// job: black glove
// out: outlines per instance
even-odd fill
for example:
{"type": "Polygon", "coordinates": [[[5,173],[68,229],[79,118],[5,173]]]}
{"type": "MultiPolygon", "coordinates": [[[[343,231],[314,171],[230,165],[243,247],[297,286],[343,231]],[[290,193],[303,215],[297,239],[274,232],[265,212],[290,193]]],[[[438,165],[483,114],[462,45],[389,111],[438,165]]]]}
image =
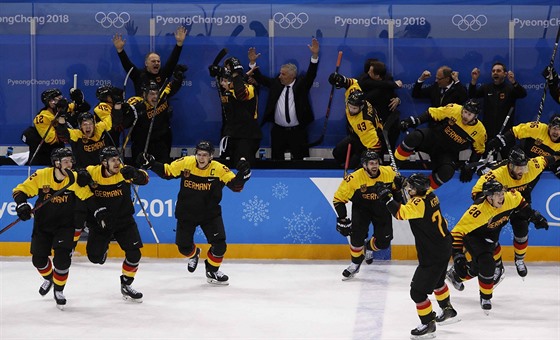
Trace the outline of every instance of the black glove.
{"type": "Polygon", "coordinates": [[[16,208],[16,212],[18,217],[23,221],[26,221],[32,218],[32,209],[30,204],[26,202],[24,202],[19,204],[16,208]]]}
{"type": "Polygon", "coordinates": [[[530,217],[530,221],[535,224],[534,225],[536,229],[540,229],[544,228],[545,230],[549,230],[549,225],[547,220],[539,211],[535,210],[533,210],[533,216],[530,217]]]}
{"type": "Polygon", "coordinates": [[[400,128],[402,131],[406,131],[409,128],[414,128],[420,125],[420,121],[418,118],[411,116],[410,117],[400,122],[400,128]]]}
{"type": "Polygon", "coordinates": [[[124,90],[116,87],[112,87],[110,96],[113,102],[113,104],[118,103],[122,103],[124,100],[123,96],[124,94],[124,90]]]}
{"type": "Polygon", "coordinates": [[[188,68],[186,65],[182,65],[180,64],[176,66],[173,73],[173,76],[176,80],[181,81],[185,79],[184,72],[185,72],[189,69],[188,68]]]}
{"type": "Polygon", "coordinates": [[[68,110],[68,103],[67,99],[63,98],[59,100],[56,105],[57,111],[57,112],[62,113],[66,113],[68,110]]]}
{"type": "Polygon", "coordinates": [[[106,228],[106,221],[108,217],[108,211],[106,207],[100,207],[94,212],[94,216],[99,226],[104,229],[105,228],[106,228]]]}
{"type": "Polygon", "coordinates": [[[487,149],[489,152],[495,150],[495,151],[499,151],[504,147],[506,146],[506,142],[504,136],[502,135],[498,135],[487,142],[487,149]]]}
{"type": "Polygon", "coordinates": [[[547,81],[549,85],[553,85],[557,83],[558,83],[559,79],[558,75],[554,67],[548,66],[543,70],[542,75],[547,81]]]}
{"type": "Polygon", "coordinates": [[[335,86],[337,88],[348,88],[348,83],[347,78],[340,74],[336,73],[331,73],[329,76],[328,80],[330,84],[335,86]]]}
{"type": "Polygon", "coordinates": [[[396,190],[401,190],[403,187],[405,180],[404,176],[398,175],[394,177],[393,183],[395,184],[396,190]]]}
{"type": "Polygon", "coordinates": [[[141,153],[136,157],[136,162],[137,166],[142,168],[149,169],[152,167],[155,162],[155,159],[153,155],[146,153],[141,153]]]}
{"type": "Polygon", "coordinates": [[[211,65],[207,68],[209,68],[209,72],[211,77],[216,77],[221,76],[221,75],[223,72],[223,67],[216,65],[211,65]]]}
{"type": "Polygon", "coordinates": [[[136,178],[138,175],[138,170],[131,166],[127,165],[122,168],[121,168],[120,172],[122,175],[126,180],[130,180],[136,178]]]}
{"type": "Polygon", "coordinates": [[[468,272],[467,265],[467,260],[464,253],[457,253],[453,255],[454,266],[454,270],[459,277],[463,279],[467,277],[467,270],[468,272]]]}
{"type": "Polygon", "coordinates": [[[77,178],[76,183],[81,187],[83,187],[88,185],[91,183],[93,183],[93,180],[90,173],[85,169],[78,169],[77,172],[77,178]]]}
{"type": "Polygon", "coordinates": [[[476,172],[476,168],[467,168],[464,164],[461,168],[460,173],[460,181],[463,183],[467,183],[471,181],[475,172],[476,172]]]}
{"type": "Polygon", "coordinates": [[[227,59],[225,65],[230,70],[232,74],[236,72],[239,73],[244,73],[244,69],[240,62],[238,58],[234,57],[230,57],[232,58],[227,59]]]}
{"type": "Polygon", "coordinates": [[[389,201],[392,197],[391,189],[385,184],[382,182],[376,182],[373,186],[372,188],[374,193],[377,195],[379,200],[385,203],[389,201]]]}
{"type": "Polygon", "coordinates": [[[251,177],[250,163],[244,159],[240,159],[236,167],[238,171],[236,176],[241,176],[243,180],[247,180],[251,177]]]}
{"type": "Polygon", "coordinates": [[[350,219],[348,218],[337,218],[337,222],[336,229],[341,235],[345,237],[350,235],[351,233],[351,229],[352,223],[350,219]]]}
{"type": "Polygon", "coordinates": [[[560,179],[560,161],[556,161],[552,166],[551,169],[555,176],[560,179]]]}
{"type": "Polygon", "coordinates": [[[84,96],[83,92],[79,89],[75,88],[71,88],[70,91],[70,96],[71,100],[75,102],[78,105],[82,104],[84,101],[84,96]]]}

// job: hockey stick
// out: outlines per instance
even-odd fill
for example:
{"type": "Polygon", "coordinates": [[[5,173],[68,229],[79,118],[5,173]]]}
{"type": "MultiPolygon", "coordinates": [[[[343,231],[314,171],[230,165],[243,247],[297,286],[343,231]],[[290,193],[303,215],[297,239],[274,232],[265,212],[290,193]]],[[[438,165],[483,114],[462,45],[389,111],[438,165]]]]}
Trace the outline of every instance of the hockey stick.
{"type": "Polygon", "coordinates": [[[344,170],[344,178],[345,176],[346,178],[349,165],[350,158],[352,145],[351,143],[348,143],[347,147],[347,151],[346,156],[344,170]]]}
{"type": "MultiPolygon", "coordinates": [[[[225,108],[222,102],[222,95],[220,87],[219,75],[217,75],[213,78],[215,79],[216,87],[220,104],[222,115],[222,126],[220,130],[220,135],[223,136],[224,123],[226,119],[226,113],[225,108]]],[[[226,56],[228,52],[227,48],[222,48],[218,54],[216,56],[211,66],[218,66],[221,60],[226,56]]]]}
{"type": "Polygon", "coordinates": [[[393,154],[390,144],[387,130],[383,129],[378,129],[377,131],[381,130],[382,135],[386,144],[387,150],[389,154],[390,162],[390,164],[393,169],[396,173],[396,174],[400,176],[400,173],[396,164],[396,161],[393,154]]]}
{"type": "Polygon", "coordinates": [[[158,91],[157,96],[157,100],[156,104],[153,109],[154,111],[154,115],[150,122],[150,123],[144,149],[144,153],[147,153],[150,139],[153,128],[154,122],[157,116],[157,109],[159,106],[164,100],[167,96],[168,95],[162,96],[162,92],[164,91],[166,87],[169,83],[171,78],[174,75],[170,75],[164,82],[163,84],[158,91]]]}
{"type": "MultiPolygon", "coordinates": [[[[135,197],[139,204],[148,224],[157,244],[159,244],[160,243],[154,228],[142,203],[142,201],[139,195],[137,187],[133,184],[131,182],[131,186],[133,190],[135,197]]],[[[119,154],[119,159],[121,163],[121,164],[125,164],[124,161],[124,150],[123,148],[123,152],[119,154]]],[[[112,143],[116,148],[115,143],[115,142],[110,134],[107,134],[112,143]]],[[[137,115],[134,123],[135,125],[137,117],[137,115]]]]}
{"type": "MultiPolygon", "coordinates": [[[[133,128],[134,128],[137,121],[138,117],[136,110],[133,106],[130,107],[134,110],[135,118],[132,125],[129,129],[125,138],[123,142],[123,145],[121,149],[121,153],[124,157],[125,151],[126,145],[128,142],[130,138],[133,128]]],[[[123,87],[123,100],[126,100],[126,89],[127,83],[132,71],[133,71],[134,67],[131,67],[127,73],[124,80],[123,87]]],[[[114,140],[113,143],[114,145],[114,140]]]]}
{"type": "Polygon", "coordinates": [[[560,227],[560,222],[548,222],[548,224],[549,226],[560,227]]]}
{"type": "MultiPolygon", "coordinates": [[[[75,178],[74,173],[70,170],[72,169],[65,169],[67,175],[69,179],[69,182],[63,187],[54,193],[52,195],[48,200],[41,202],[34,207],[31,211],[31,214],[33,214],[42,207],[53,200],[56,197],[61,195],[66,190],[75,182],[75,178]]],[[[21,221],[23,221],[19,218],[14,221],[2,229],[0,230],[0,234],[4,233],[6,231],[21,221]]]]}
{"type": "MultiPolygon", "coordinates": [[[[322,143],[324,139],[326,132],[327,128],[327,124],[330,113],[333,98],[335,87],[334,83],[331,87],[331,89],[328,104],[327,106],[325,119],[321,134],[319,138],[315,141],[307,145],[307,147],[313,147],[318,145],[322,143]]],[[[338,72],[341,62],[343,53],[342,51],[338,51],[338,55],[336,64],[335,73],[339,73],[338,72]]]]}
{"type": "MultiPolygon", "coordinates": [[[[546,93],[548,89],[548,81],[545,81],[543,93],[539,106],[539,109],[536,121],[540,122],[541,117],[544,106],[545,99],[546,97],[546,93]]],[[[559,25],[557,32],[555,40],[555,42],[549,66],[551,69],[554,65],[555,57],[557,52],[560,38],[560,27],[559,25]]]]}

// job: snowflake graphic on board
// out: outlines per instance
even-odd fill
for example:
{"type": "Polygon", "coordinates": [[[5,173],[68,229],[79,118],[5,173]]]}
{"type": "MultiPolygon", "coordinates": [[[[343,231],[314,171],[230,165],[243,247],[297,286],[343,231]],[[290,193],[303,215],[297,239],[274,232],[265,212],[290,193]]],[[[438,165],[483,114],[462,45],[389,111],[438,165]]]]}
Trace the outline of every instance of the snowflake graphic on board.
{"type": "Polygon", "coordinates": [[[447,221],[448,223],[448,229],[451,230],[452,230],[456,223],[457,222],[455,217],[446,213],[442,214],[447,221]]]}
{"type": "Polygon", "coordinates": [[[288,186],[280,181],[272,186],[272,196],[280,200],[287,197],[288,195],[288,186]]]}
{"type": "Polygon", "coordinates": [[[242,218],[247,220],[257,226],[259,223],[269,219],[269,214],[268,216],[269,211],[268,207],[270,202],[265,202],[261,199],[259,199],[256,195],[251,199],[246,202],[242,202],[243,207],[243,214],[242,218]]]}
{"type": "Polygon", "coordinates": [[[285,239],[289,238],[293,239],[293,243],[312,243],[313,239],[318,239],[322,238],[317,234],[317,230],[321,228],[316,225],[316,223],[321,217],[314,219],[310,213],[306,215],[302,206],[299,214],[293,213],[291,218],[283,217],[288,223],[288,227],[284,227],[288,230],[288,234],[283,238],[285,239]]]}

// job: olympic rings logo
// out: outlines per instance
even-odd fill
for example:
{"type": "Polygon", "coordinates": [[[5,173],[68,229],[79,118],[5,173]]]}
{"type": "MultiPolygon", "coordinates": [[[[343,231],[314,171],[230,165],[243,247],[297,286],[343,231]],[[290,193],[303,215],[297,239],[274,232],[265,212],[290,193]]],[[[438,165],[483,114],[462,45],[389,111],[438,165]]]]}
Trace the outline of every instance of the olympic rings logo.
{"type": "Polygon", "coordinates": [[[273,17],[274,22],[284,29],[291,27],[295,29],[300,29],[303,25],[307,23],[309,19],[308,13],[303,12],[296,14],[292,12],[288,12],[286,15],[280,12],[276,12],[273,17]]]}
{"type": "Polygon", "coordinates": [[[452,21],[453,25],[457,26],[461,31],[466,31],[470,29],[473,31],[477,31],[487,24],[488,20],[485,15],[479,15],[475,17],[474,15],[470,14],[464,16],[457,14],[452,17],[451,21],[452,21]]]}
{"type": "Polygon", "coordinates": [[[130,21],[130,14],[127,12],[121,12],[119,15],[115,12],[109,12],[106,14],[103,12],[97,12],[95,15],[95,19],[97,23],[101,24],[102,27],[107,28],[113,27],[117,28],[121,28],[130,21]]]}

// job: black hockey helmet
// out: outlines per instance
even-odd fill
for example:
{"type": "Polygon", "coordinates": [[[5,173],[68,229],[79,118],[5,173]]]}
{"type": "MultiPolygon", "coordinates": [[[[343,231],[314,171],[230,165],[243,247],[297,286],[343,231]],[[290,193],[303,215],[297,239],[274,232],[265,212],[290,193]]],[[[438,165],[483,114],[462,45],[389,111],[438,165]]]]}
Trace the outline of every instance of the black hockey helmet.
{"type": "Polygon", "coordinates": [[[379,163],[379,155],[374,151],[370,149],[366,149],[368,150],[363,151],[361,155],[361,163],[362,165],[366,164],[371,160],[377,160],[379,163]]]}
{"type": "Polygon", "coordinates": [[[554,114],[550,119],[548,125],[548,127],[555,127],[559,128],[560,126],[560,114],[554,114]]]}
{"type": "Polygon", "coordinates": [[[143,84],[142,88],[145,94],[151,91],[159,91],[160,88],[156,82],[152,80],[149,81],[143,84]]]}
{"type": "Polygon", "coordinates": [[[48,89],[42,92],[41,96],[41,100],[44,105],[47,106],[48,106],[49,101],[59,96],[62,96],[62,92],[59,89],[55,88],[51,88],[53,89],[48,89]]]}
{"type": "Polygon", "coordinates": [[[501,183],[494,179],[493,179],[483,183],[482,190],[484,196],[492,196],[493,194],[498,193],[504,191],[504,187],[501,183]]]}
{"type": "Polygon", "coordinates": [[[120,155],[116,147],[112,146],[107,146],[102,149],[99,155],[100,159],[100,162],[104,162],[102,161],[107,160],[114,157],[120,157],[120,155]]]}
{"type": "Polygon", "coordinates": [[[526,166],[528,163],[528,159],[522,149],[521,149],[517,147],[513,147],[511,151],[508,158],[509,163],[515,166],[526,166]]]}
{"type": "Polygon", "coordinates": [[[213,155],[214,151],[214,147],[211,142],[207,141],[201,141],[196,145],[195,150],[195,155],[198,150],[206,151],[211,155],[213,155]]]}
{"type": "Polygon", "coordinates": [[[241,65],[241,64],[240,60],[236,57],[228,57],[224,62],[224,66],[231,71],[233,71],[235,67],[236,66],[241,65]]]}
{"type": "Polygon", "coordinates": [[[365,97],[364,93],[360,90],[355,90],[348,96],[347,100],[347,104],[348,104],[356,106],[361,107],[364,105],[365,101],[365,97]]]}
{"type": "Polygon", "coordinates": [[[463,109],[476,115],[478,115],[480,112],[480,103],[477,101],[473,99],[468,99],[463,106],[463,109]]]}
{"type": "Polygon", "coordinates": [[[101,86],[97,88],[96,93],[96,97],[99,101],[103,102],[107,100],[107,96],[108,97],[111,95],[113,88],[112,86],[106,85],[105,86],[101,86]]]}
{"type": "Polygon", "coordinates": [[[430,187],[430,182],[429,178],[424,175],[420,173],[415,173],[406,179],[405,185],[405,187],[407,183],[409,185],[416,191],[417,195],[425,195],[429,189],[430,187]]]}
{"type": "Polygon", "coordinates": [[[52,166],[55,166],[55,162],[57,161],[61,162],[62,158],[68,157],[71,157],[72,161],[72,163],[76,163],[72,152],[69,148],[56,148],[51,152],[51,156],[50,157],[52,166]]]}
{"type": "Polygon", "coordinates": [[[78,123],[81,127],[82,122],[86,120],[90,120],[94,122],[95,122],[95,118],[93,114],[89,112],[83,112],[78,115],[77,120],[78,123]]]}

